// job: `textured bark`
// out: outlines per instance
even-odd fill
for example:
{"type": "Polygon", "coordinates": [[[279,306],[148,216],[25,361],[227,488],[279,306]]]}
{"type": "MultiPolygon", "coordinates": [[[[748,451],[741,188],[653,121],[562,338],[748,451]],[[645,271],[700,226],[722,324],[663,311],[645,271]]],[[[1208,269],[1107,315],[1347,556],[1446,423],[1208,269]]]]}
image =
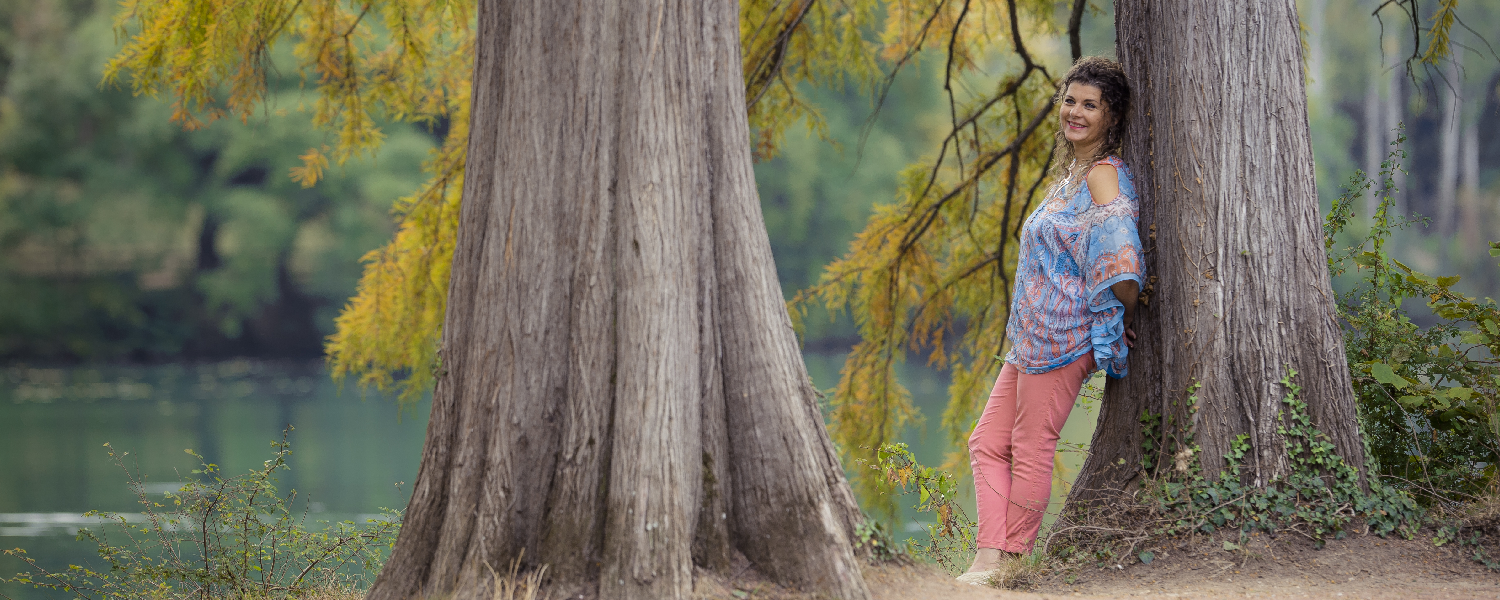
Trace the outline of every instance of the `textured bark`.
{"type": "Polygon", "coordinates": [[[1163,428],[1181,440],[1189,423],[1206,473],[1220,473],[1231,441],[1247,433],[1254,452],[1247,458],[1246,483],[1261,485],[1288,472],[1289,462],[1275,426],[1286,390],[1278,381],[1293,367],[1315,425],[1328,434],[1341,455],[1358,469],[1364,466],[1353,397],[1322,246],[1296,12],[1292,0],[1119,0],[1116,5],[1118,52],[1137,94],[1123,158],[1134,170],[1141,195],[1141,226],[1152,290],[1149,305],[1142,309],[1129,377],[1108,383],[1091,452],[1075,485],[1074,500],[1086,500],[1126,486],[1140,472],[1142,411],[1171,415],[1177,428],[1163,428]],[[1198,383],[1199,411],[1191,415],[1187,405],[1188,389],[1198,383]]]}
{"type": "Polygon", "coordinates": [[[738,551],[773,578],[836,598],[867,597],[851,541],[860,516],[822,423],[783,303],[753,181],[734,2],[714,1],[567,3],[487,0],[480,3],[468,162],[438,380],[423,458],[402,534],[368,598],[489,598],[493,576],[519,557],[529,569],[546,565],[555,597],[684,598],[692,591],[694,566],[723,571],[738,551]]]}

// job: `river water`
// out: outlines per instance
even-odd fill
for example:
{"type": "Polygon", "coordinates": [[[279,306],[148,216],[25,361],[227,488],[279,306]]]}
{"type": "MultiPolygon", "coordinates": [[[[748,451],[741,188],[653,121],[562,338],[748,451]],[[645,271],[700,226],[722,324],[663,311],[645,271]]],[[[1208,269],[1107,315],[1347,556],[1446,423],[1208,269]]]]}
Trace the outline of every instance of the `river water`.
{"type": "MultiPolygon", "coordinates": [[[[321,362],[279,362],[236,360],[216,363],[172,364],[146,367],[94,366],[59,368],[13,365],[0,368],[0,549],[25,548],[32,557],[51,567],[96,560],[91,543],[73,540],[79,527],[98,527],[98,520],[81,516],[91,510],[137,513],[141,509],[124,472],[107,457],[107,442],[144,481],[147,496],[159,500],[201,465],[187,449],[220,466],[224,475],[236,475],[259,466],[273,455],[272,444],[290,424],[291,468],[279,474],[280,489],[295,489],[310,521],[360,519],[386,508],[401,508],[408,499],[421,453],[430,402],[400,408],[392,396],[332,382],[321,362]]],[[[938,465],[953,448],[936,429],[946,399],[947,379],[936,371],[907,365],[899,373],[929,425],[909,429],[903,437],[923,464],[938,465]]],[[[835,386],[843,355],[812,354],[805,356],[814,384],[825,391],[835,386]]],[[[1086,442],[1093,431],[1093,409],[1076,410],[1064,432],[1065,441],[1086,442]]],[[[907,508],[899,518],[897,538],[920,534],[925,516],[907,508]]],[[[1077,469],[1082,455],[1064,452],[1059,462],[1058,491],[1077,469]]],[[[16,600],[60,597],[2,583],[0,592],[16,600]]],[[[9,576],[25,566],[13,558],[0,556],[0,577],[9,576]]]]}

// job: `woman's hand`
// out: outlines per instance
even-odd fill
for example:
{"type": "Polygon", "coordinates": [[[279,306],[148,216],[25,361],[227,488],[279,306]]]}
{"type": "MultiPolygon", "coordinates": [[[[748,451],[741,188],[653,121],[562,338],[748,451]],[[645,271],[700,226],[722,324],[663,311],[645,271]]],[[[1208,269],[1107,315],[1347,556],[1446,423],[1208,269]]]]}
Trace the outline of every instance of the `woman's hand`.
{"type": "Polygon", "coordinates": [[[1124,280],[1111,285],[1110,289],[1121,302],[1124,308],[1123,321],[1125,332],[1124,340],[1127,348],[1133,348],[1136,335],[1133,329],[1133,322],[1137,306],[1139,291],[1139,284],[1133,280],[1124,280]]]}

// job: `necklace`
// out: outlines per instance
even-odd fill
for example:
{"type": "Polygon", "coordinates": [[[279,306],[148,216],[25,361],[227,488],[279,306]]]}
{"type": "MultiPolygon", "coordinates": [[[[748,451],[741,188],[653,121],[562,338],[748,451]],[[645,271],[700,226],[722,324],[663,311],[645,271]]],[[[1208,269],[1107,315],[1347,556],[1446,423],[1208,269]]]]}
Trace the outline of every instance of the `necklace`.
{"type": "Polygon", "coordinates": [[[1058,183],[1057,190],[1062,197],[1065,197],[1076,188],[1084,171],[1078,168],[1078,162],[1075,158],[1069,165],[1066,170],[1066,174],[1062,181],[1058,183]]]}

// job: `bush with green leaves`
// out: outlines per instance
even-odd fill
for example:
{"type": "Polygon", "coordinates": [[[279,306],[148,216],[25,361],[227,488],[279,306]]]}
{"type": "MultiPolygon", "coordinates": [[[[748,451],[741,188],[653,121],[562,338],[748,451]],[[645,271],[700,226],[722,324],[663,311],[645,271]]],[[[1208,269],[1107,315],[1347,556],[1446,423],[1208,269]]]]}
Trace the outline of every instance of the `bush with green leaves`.
{"type": "Polygon", "coordinates": [[[25,561],[31,570],[11,578],[11,582],[65,592],[86,599],[290,598],[316,593],[364,588],[378,571],[399,530],[401,513],[391,510],[362,524],[351,521],[308,524],[306,508],[298,512],[295,490],[282,495],[275,486],[277,472],[286,469],[291,450],[284,433],[282,441],[272,443],[274,454],[262,467],[237,476],[223,477],[218,466],[191,452],[202,464],[181,488],[159,500],[147,494],[142,476],[125,465],[125,456],[106,444],[113,462],[124,470],[143,510],[139,515],[92,511],[85,515],[99,517],[110,525],[78,532],[78,539],[94,542],[104,566],[69,565],[65,570],[48,570],[18,549],[4,551],[25,561]]]}
{"type": "MultiPolygon", "coordinates": [[[[1492,299],[1473,299],[1454,289],[1458,276],[1434,277],[1419,272],[1388,254],[1386,245],[1393,233],[1421,221],[1391,214],[1394,179],[1406,154],[1398,149],[1383,163],[1378,182],[1357,171],[1326,218],[1324,234],[1332,276],[1356,275],[1356,284],[1338,297],[1338,312],[1345,336],[1345,344],[1364,436],[1372,461],[1369,468],[1430,500],[1467,500],[1485,492],[1495,481],[1496,463],[1500,456],[1500,416],[1496,404],[1500,387],[1500,306],[1492,299]],[[1363,236],[1349,234],[1354,206],[1364,202],[1376,184],[1381,199],[1363,236]],[[1407,308],[1424,300],[1431,315],[1412,315],[1407,308]],[[1338,248],[1340,238],[1353,240],[1338,248]]],[[[1490,256],[1500,257],[1500,241],[1488,247],[1490,256]]]]}

